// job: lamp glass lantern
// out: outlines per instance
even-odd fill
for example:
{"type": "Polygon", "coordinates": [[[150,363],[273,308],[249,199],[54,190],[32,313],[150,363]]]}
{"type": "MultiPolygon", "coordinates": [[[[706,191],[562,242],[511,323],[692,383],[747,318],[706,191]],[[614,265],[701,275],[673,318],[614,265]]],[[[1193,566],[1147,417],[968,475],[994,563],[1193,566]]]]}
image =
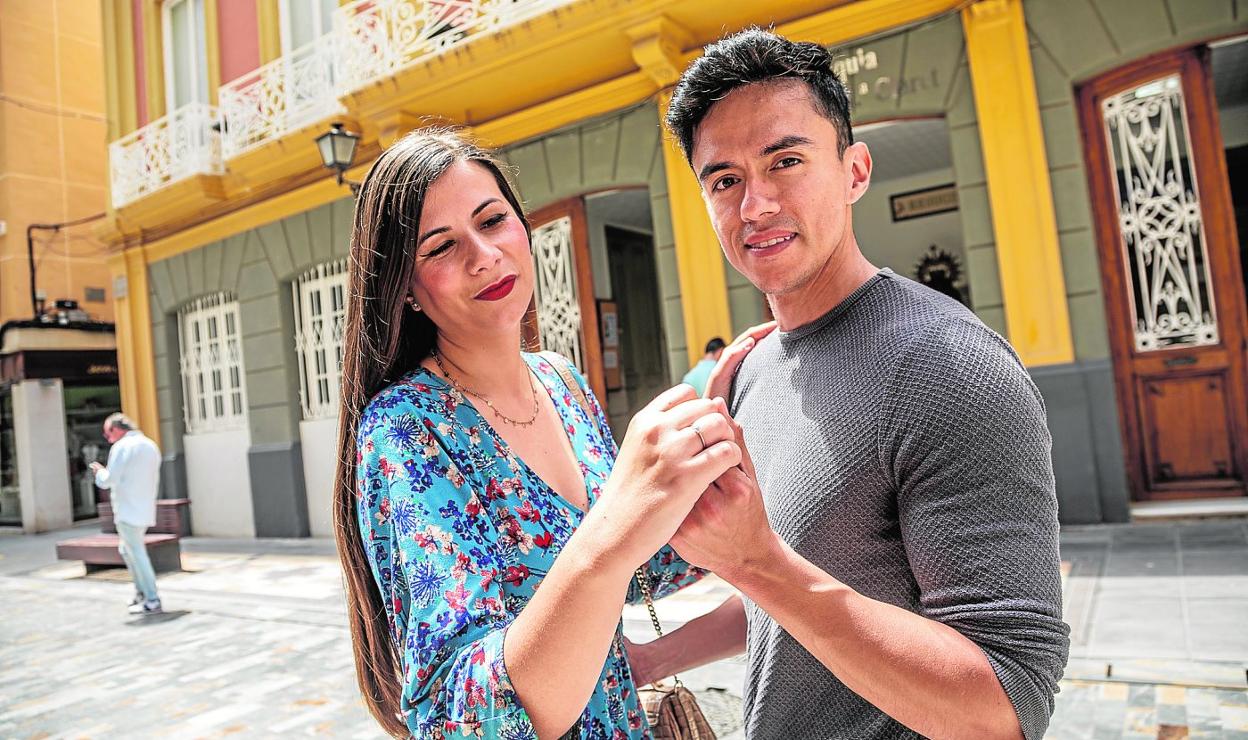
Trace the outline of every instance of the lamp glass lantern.
{"type": "Polygon", "coordinates": [[[338,183],[343,185],[345,172],[349,169],[354,159],[356,150],[360,139],[359,135],[345,130],[344,125],[336,122],[332,124],[329,131],[317,137],[316,144],[322,160],[323,166],[336,172],[338,183]]]}

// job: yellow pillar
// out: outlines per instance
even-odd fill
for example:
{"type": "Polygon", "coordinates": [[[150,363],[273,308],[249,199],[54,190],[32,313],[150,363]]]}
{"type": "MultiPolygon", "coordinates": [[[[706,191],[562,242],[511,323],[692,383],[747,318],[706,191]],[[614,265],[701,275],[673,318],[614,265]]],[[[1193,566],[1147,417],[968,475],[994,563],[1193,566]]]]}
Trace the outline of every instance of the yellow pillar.
{"type": "Polygon", "coordinates": [[[1067,363],[1074,359],[1067,304],[1048,167],[1028,40],[1024,23],[1021,0],[981,0],[961,11],[994,227],[994,231],[1009,339],[1027,366],[1067,363]]]}
{"type": "MultiPolygon", "coordinates": [[[[722,252],[708,215],[700,186],[674,138],[664,133],[662,146],[674,240],[688,355],[691,364],[701,357],[706,342],[717,335],[731,341],[732,327],[722,252]]],[[[627,30],[633,44],[633,58],[660,88],[659,116],[661,125],[671,99],[672,89],[684,67],[682,49],[691,46],[688,34],[668,18],[662,16],[627,30]]]]}
{"type": "Polygon", "coordinates": [[[126,287],[123,295],[114,289],[116,338],[119,381],[123,412],[130,416],[149,437],[160,445],[159,410],[157,406],[148,285],[145,254],[141,248],[132,248],[111,258],[109,262],[115,285],[123,281],[126,287]]]}
{"type": "Polygon", "coordinates": [[[144,54],[143,70],[145,83],[143,93],[146,99],[147,109],[147,123],[163,117],[166,113],[164,70],[164,58],[162,40],[162,19],[159,0],[144,0],[141,7],[141,23],[144,54]]]}
{"type": "Polygon", "coordinates": [[[281,57],[280,12],[278,0],[257,0],[256,4],[260,59],[261,66],[281,57]]]}

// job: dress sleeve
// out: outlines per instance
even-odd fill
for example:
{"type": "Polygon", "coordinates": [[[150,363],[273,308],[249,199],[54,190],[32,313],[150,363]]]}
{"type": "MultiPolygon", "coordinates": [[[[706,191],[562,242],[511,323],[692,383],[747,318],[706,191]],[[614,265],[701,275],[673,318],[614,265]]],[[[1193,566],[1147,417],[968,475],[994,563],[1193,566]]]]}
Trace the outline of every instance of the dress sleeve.
{"type": "Polygon", "coordinates": [[[401,712],[414,738],[474,736],[488,738],[533,736],[531,723],[512,686],[504,660],[503,642],[513,617],[505,608],[500,580],[503,570],[485,504],[448,453],[448,446],[411,407],[401,404],[385,408],[373,403],[365,413],[357,436],[359,453],[357,474],[359,524],[374,577],[386,606],[391,632],[399,653],[403,682],[401,712]]]}
{"type": "Polygon", "coordinates": [[[1032,380],[1005,341],[982,325],[952,317],[928,328],[901,360],[882,413],[878,439],[882,467],[896,489],[901,532],[924,614],[957,630],[982,649],[1013,705],[1026,739],[1042,738],[1054,708],[1054,696],[1067,659],[1070,633],[1062,617],[1057,505],[1044,403],[1032,380]]]}
{"type": "MultiPolygon", "coordinates": [[[[688,563],[669,545],[665,545],[645,565],[646,580],[653,599],[660,599],[700,580],[706,575],[706,571],[688,563]]],[[[611,433],[605,413],[585,378],[573,364],[568,363],[576,380],[583,390],[594,418],[590,419],[585,417],[583,410],[574,405],[575,412],[582,423],[590,424],[594,430],[594,435],[601,443],[600,452],[605,453],[613,463],[618,455],[618,448],[611,433]]],[[[628,603],[641,603],[644,597],[635,578],[630,581],[627,597],[628,603]]]]}

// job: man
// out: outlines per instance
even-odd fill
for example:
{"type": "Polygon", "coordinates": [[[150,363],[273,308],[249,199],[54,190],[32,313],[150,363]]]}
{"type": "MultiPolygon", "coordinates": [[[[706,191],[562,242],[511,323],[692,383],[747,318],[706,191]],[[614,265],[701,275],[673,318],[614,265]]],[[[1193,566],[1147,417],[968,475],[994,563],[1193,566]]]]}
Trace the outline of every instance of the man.
{"type": "Polygon", "coordinates": [[[653,648],[638,650],[639,682],[748,648],[745,733],[756,739],[945,737],[1038,739],[1045,733],[1068,652],[1068,628],[1062,621],[1055,491],[1044,408],[1039,393],[1009,345],[957,302],[867,262],[852,231],[852,207],[869,186],[872,162],[866,145],[853,143],[846,93],[824,48],[749,29],[713,44],[685,71],[675,90],[666,119],[701,184],[709,213],[728,261],[766,294],[780,330],[759,341],[741,366],[729,398],[750,455],[707,490],[672,541],[682,556],[723,576],[743,594],[653,648]]]}
{"type": "Polygon", "coordinates": [[[682,382],[692,386],[697,392],[699,396],[703,395],[711,372],[722,354],[726,344],[722,338],[715,337],[706,344],[703,356],[687,374],[683,377],[682,382]]]}
{"type": "Polygon", "coordinates": [[[121,413],[114,413],[105,420],[103,427],[104,438],[111,444],[107,468],[96,462],[90,463],[97,486],[110,490],[115,525],[120,539],[119,550],[135,584],[136,592],[129,609],[131,614],[146,615],[158,614],[163,610],[156,586],[155,574],[145,547],[144,538],[147,528],[155,525],[155,504],[158,490],[161,455],[155,443],[138,430],[130,419],[121,413]]]}

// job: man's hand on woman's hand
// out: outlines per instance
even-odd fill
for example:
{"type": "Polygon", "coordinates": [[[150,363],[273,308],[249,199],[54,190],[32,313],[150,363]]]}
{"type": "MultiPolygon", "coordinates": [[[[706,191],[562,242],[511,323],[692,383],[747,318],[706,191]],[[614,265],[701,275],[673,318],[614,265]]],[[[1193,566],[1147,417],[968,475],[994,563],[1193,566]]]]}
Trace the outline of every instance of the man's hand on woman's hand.
{"type": "Polygon", "coordinates": [[[690,386],[680,385],[661,394],[632,418],[603,497],[593,509],[595,537],[599,537],[604,553],[633,569],[650,558],[669,540],[699,496],[718,477],[741,462],[741,450],[723,401],[698,398],[690,386]]]}
{"type": "Polygon", "coordinates": [[[727,401],[733,380],[743,360],[758,342],[776,328],[776,322],[772,321],[747,329],[724,349],[708,379],[704,396],[711,399],[720,398],[727,401]]]}
{"type": "Polygon", "coordinates": [[[740,335],[725,349],[710,376],[705,395],[709,399],[717,399],[732,431],[732,437],[741,451],[741,463],[727,470],[709,485],[672,538],[670,543],[687,562],[721,574],[736,565],[764,556],[775,535],[767,519],[755,473],[740,426],[729,416],[726,404],[733,380],[741,363],[758,342],[777,327],[774,321],[753,327],[740,335]]]}
{"type": "Polygon", "coordinates": [[[769,523],[754,468],[745,445],[741,427],[731,418],[729,422],[741,453],[741,464],[727,470],[706,489],[669,542],[687,562],[712,571],[730,580],[732,571],[744,566],[757,563],[768,557],[777,538],[769,523]]]}

